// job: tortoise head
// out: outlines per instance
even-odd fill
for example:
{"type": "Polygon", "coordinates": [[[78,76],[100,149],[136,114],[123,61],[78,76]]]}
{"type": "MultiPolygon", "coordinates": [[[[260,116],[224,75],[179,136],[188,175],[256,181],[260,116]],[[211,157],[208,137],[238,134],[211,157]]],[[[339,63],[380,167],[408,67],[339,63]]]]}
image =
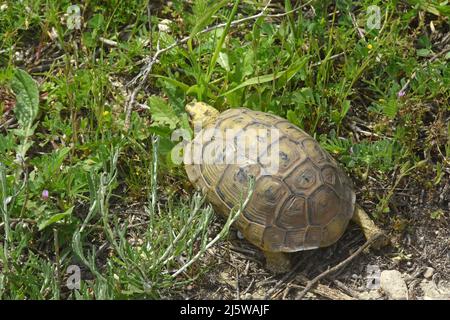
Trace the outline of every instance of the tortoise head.
{"type": "Polygon", "coordinates": [[[188,114],[190,118],[191,124],[196,126],[200,125],[203,127],[209,124],[214,122],[217,118],[219,114],[219,111],[207,104],[203,102],[192,102],[186,105],[185,109],[188,114]]]}

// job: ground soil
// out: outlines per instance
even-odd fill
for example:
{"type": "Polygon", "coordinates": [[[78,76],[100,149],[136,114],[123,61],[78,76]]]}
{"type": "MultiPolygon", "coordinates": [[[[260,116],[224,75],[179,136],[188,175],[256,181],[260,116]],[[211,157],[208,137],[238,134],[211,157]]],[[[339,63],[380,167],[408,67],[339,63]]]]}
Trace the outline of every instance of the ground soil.
{"type": "MultiPolygon", "coordinates": [[[[425,294],[421,288],[421,282],[426,281],[439,285],[450,285],[450,191],[448,179],[432,192],[426,193],[416,191],[410,193],[410,199],[395,212],[389,213],[390,219],[385,219],[385,226],[379,225],[389,234],[390,244],[380,251],[368,250],[359,255],[350,264],[322,280],[303,298],[308,299],[388,299],[380,289],[368,289],[368,268],[375,266],[381,271],[394,269],[400,271],[407,283],[410,299],[423,299],[425,294]],[[435,270],[431,278],[424,280],[424,271],[430,267],[435,270]],[[404,223],[403,227],[396,231],[392,225],[394,218],[404,223]],[[438,209],[441,214],[439,219],[429,218],[438,209]]],[[[242,238],[236,230],[232,231],[228,239],[210,250],[205,256],[203,262],[211,268],[197,282],[176,294],[176,298],[191,299],[296,299],[308,280],[312,279],[329,268],[336,265],[357,250],[366,241],[357,225],[351,224],[338,243],[326,248],[297,253],[292,256],[293,264],[298,264],[298,269],[289,276],[283,275],[274,275],[264,268],[264,258],[261,252],[242,238]]],[[[220,221],[215,227],[220,229],[220,221]]]]}

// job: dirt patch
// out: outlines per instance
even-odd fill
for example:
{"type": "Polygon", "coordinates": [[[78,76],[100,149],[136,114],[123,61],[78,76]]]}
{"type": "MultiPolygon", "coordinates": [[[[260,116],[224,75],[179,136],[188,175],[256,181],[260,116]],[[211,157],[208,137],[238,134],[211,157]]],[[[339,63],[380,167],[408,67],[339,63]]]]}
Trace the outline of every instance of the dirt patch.
{"type": "MultiPolygon", "coordinates": [[[[398,232],[386,220],[386,227],[392,243],[381,251],[368,250],[360,255],[348,265],[333,275],[323,280],[306,295],[304,299],[389,299],[382,291],[377,289],[377,273],[386,270],[398,270],[407,284],[409,299],[440,298],[445,297],[425,292],[424,289],[437,290],[450,284],[450,234],[449,221],[450,215],[449,204],[450,194],[447,180],[436,189],[434,194],[427,194],[425,198],[429,200],[424,202],[418,197],[395,213],[397,219],[401,219],[407,225],[398,232]],[[432,268],[425,278],[424,273],[432,268]],[[371,282],[373,290],[368,289],[371,282]]],[[[327,248],[293,254],[294,265],[298,262],[298,270],[287,278],[282,275],[273,275],[264,268],[264,257],[259,250],[244,240],[239,239],[235,230],[231,233],[228,240],[209,251],[204,259],[205,263],[211,263],[210,270],[198,281],[184,291],[177,294],[176,298],[191,299],[296,299],[308,281],[346,258],[358,249],[365,241],[362,233],[356,225],[351,224],[342,238],[335,244],[327,248]]]]}

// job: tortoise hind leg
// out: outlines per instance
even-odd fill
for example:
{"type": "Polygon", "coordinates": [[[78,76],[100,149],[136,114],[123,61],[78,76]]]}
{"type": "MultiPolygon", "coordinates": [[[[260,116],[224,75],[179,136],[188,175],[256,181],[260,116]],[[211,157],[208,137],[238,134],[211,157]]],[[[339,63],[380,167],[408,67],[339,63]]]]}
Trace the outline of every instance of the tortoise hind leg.
{"type": "Polygon", "coordinates": [[[266,260],[266,268],[270,270],[271,272],[279,274],[281,273],[285,273],[291,270],[292,267],[291,258],[289,254],[284,252],[274,252],[264,251],[264,253],[266,260]]]}
{"type": "Polygon", "coordinates": [[[375,249],[379,249],[384,246],[388,244],[389,240],[384,234],[384,232],[375,225],[375,224],[365,211],[358,205],[355,206],[355,211],[353,215],[352,220],[353,221],[360,226],[367,240],[369,240],[381,234],[382,234],[372,245],[375,249]]]}

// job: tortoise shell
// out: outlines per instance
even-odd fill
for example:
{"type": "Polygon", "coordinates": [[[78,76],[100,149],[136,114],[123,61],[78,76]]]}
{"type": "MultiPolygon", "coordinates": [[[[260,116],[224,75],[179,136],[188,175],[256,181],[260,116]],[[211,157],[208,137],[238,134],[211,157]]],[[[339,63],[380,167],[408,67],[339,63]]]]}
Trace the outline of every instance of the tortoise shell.
{"type": "Polygon", "coordinates": [[[247,193],[249,176],[255,177],[255,185],[253,195],[245,209],[234,223],[248,241],[266,251],[275,252],[292,252],[328,246],[336,242],[343,234],[354,212],[355,196],[350,180],[332,157],[307,133],[280,117],[271,114],[240,108],[227,110],[219,115],[216,121],[201,129],[185,149],[185,167],[190,181],[197,187],[202,190],[217,212],[227,217],[231,209],[240,203],[247,193]],[[269,153],[277,164],[276,170],[267,170],[269,153]],[[256,151],[257,142],[268,142],[267,147],[256,151]],[[234,158],[240,157],[248,161],[228,161],[234,158]],[[243,154],[256,156],[242,157],[243,154]]]}

